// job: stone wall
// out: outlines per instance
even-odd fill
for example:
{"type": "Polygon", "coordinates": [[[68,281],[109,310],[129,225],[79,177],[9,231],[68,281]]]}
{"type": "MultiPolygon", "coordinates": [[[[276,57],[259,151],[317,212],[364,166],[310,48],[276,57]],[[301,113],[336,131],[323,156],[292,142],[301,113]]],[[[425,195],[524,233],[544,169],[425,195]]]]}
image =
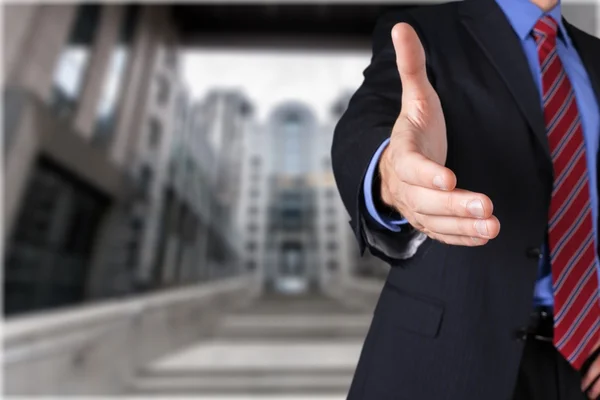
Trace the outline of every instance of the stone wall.
{"type": "Polygon", "coordinates": [[[212,335],[220,316],[228,310],[249,301],[252,294],[252,287],[244,277],[205,285],[171,290],[156,294],[144,295],[128,299],[116,300],[10,319],[4,324],[4,365],[5,393],[12,395],[106,395],[124,393],[132,377],[140,367],[163,355],[212,335]]]}

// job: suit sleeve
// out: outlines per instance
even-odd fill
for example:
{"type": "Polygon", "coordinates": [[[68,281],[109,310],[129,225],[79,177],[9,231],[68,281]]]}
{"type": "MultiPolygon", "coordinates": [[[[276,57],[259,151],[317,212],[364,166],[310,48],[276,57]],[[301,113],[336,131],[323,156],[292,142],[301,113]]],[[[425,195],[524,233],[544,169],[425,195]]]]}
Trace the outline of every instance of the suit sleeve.
{"type": "MultiPolygon", "coordinates": [[[[390,136],[394,124],[400,112],[402,91],[401,84],[396,64],[394,48],[391,39],[391,30],[397,22],[408,22],[419,33],[418,27],[407,12],[395,12],[383,16],[378,22],[373,35],[373,54],[370,65],[364,72],[364,82],[350,100],[348,108],[336,126],[332,147],[332,160],[335,179],[343,201],[351,217],[350,223],[358,242],[361,253],[367,248],[374,255],[389,263],[408,258],[415,254],[417,249],[427,238],[424,234],[407,225],[398,232],[391,231],[373,220],[366,208],[364,192],[364,181],[370,164],[377,151],[390,136]]],[[[376,181],[373,191],[373,196],[380,196],[376,181]]]]}

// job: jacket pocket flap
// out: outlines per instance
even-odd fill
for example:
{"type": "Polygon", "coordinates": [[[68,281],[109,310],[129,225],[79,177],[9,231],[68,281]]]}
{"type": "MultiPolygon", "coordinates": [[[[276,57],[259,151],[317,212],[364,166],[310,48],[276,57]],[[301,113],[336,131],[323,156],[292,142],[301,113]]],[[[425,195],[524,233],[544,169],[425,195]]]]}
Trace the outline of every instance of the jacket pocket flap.
{"type": "Polygon", "coordinates": [[[402,291],[386,282],[385,284],[375,311],[375,315],[398,327],[408,331],[430,337],[435,337],[438,333],[441,325],[444,309],[442,304],[431,299],[427,299],[411,294],[402,291]]]}

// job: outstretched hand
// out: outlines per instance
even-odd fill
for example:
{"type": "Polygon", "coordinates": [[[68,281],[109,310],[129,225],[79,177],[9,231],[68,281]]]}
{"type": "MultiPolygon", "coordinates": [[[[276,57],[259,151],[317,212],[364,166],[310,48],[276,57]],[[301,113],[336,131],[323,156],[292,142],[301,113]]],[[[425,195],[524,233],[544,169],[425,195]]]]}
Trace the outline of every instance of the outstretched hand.
{"type": "Polygon", "coordinates": [[[493,202],[485,195],[456,188],[457,180],[455,174],[445,166],[447,151],[446,125],[440,100],[427,75],[425,51],[415,30],[404,22],[393,27],[392,38],[396,54],[397,67],[402,84],[402,105],[400,114],[393,128],[390,143],[382,155],[379,166],[381,178],[381,198],[388,205],[396,209],[416,228],[432,238],[448,244],[471,246],[483,245],[498,235],[501,225],[493,213],[493,202]]]}

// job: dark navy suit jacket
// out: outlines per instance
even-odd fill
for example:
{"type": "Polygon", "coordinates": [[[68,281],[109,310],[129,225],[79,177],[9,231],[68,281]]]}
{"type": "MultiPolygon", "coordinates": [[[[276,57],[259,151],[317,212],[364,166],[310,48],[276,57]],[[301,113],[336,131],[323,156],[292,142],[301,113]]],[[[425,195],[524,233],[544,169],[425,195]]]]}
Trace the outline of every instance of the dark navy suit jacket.
{"type": "MultiPolygon", "coordinates": [[[[349,394],[349,400],[506,400],[511,398],[524,345],[520,331],[527,324],[532,307],[531,301],[537,276],[540,243],[544,243],[552,184],[552,166],[538,92],[519,40],[506,17],[494,0],[465,0],[465,1],[390,13],[382,18],[375,29],[372,61],[365,73],[365,81],[353,97],[335,132],[332,154],[335,177],[342,198],[352,218],[351,223],[362,251],[367,249],[392,265],[378,303],[349,394]],[[393,25],[403,21],[411,24],[419,35],[426,51],[429,78],[440,97],[447,125],[448,147],[447,166],[457,174],[459,188],[487,194],[494,203],[496,215],[503,225],[500,235],[485,246],[472,248],[446,245],[427,238],[413,257],[405,259],[407,245],[417,232],[408,228],[396,233],[369,222],[362,189],[364,175],[375,152],[389,135],[400,110],[402,91],[390,34],[393,25]]],[[[564,21],[565,25],[589,75],[596,97],[600,99],[600,41],[564,21]]]]}

